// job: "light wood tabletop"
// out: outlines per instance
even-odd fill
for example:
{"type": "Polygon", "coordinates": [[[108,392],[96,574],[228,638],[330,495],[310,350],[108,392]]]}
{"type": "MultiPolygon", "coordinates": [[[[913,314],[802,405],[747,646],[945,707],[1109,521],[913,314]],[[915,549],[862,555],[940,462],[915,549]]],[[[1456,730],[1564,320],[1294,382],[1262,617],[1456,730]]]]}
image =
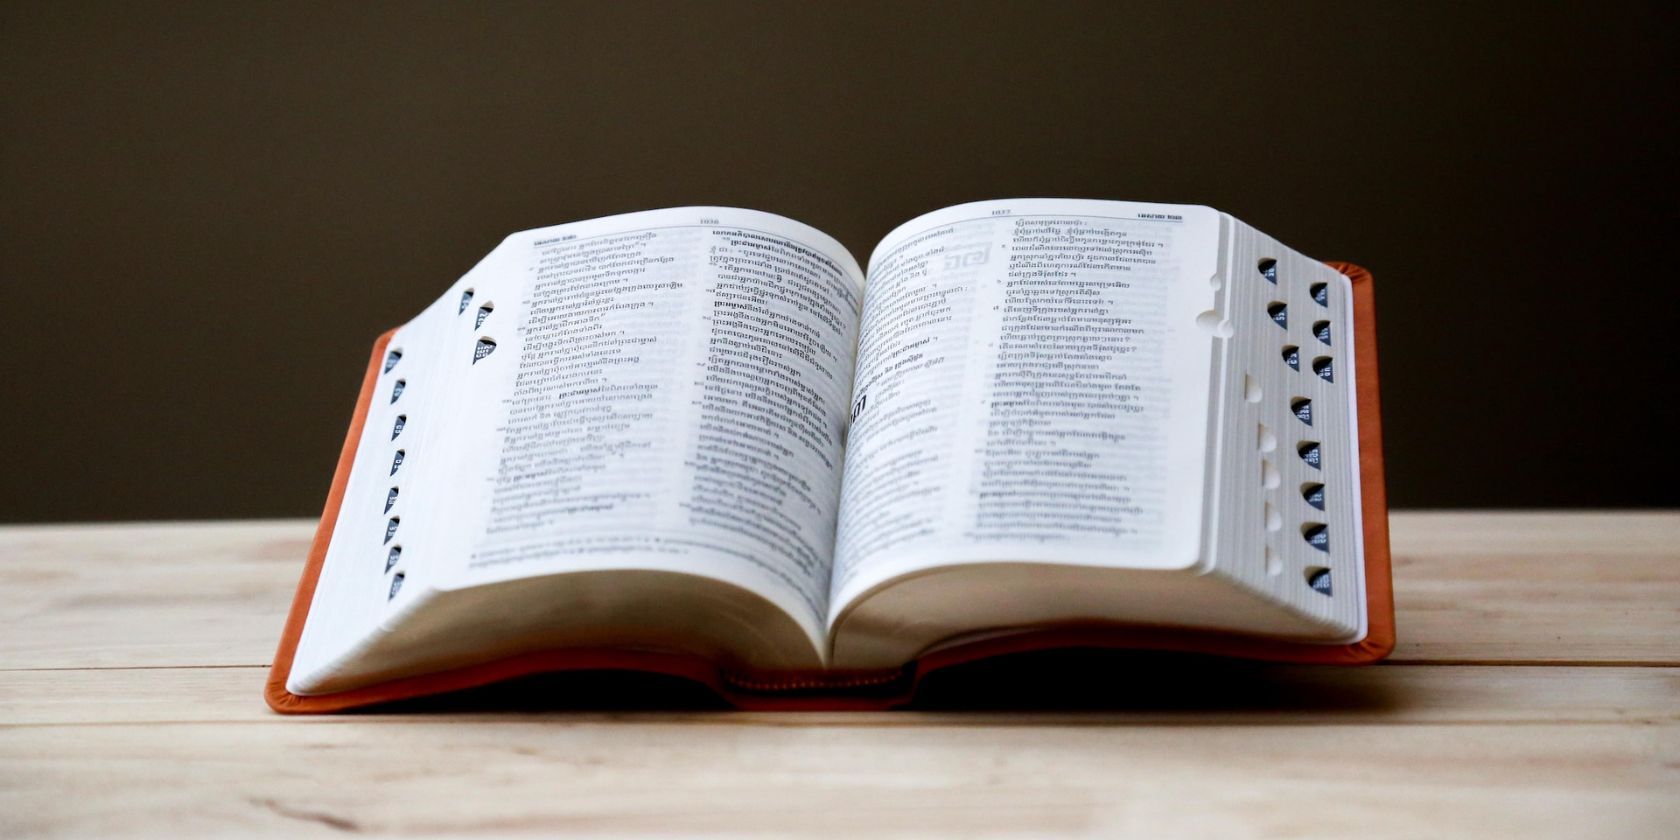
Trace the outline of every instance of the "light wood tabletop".
{"type": "Polygon", "coordinates": [[[565,680],[378,713],[296,718],[269,713],[259,694],[313,527],[306,521],[4,527],[0,540],[0,835],[411,834],[601,834],[1042,835],[1427,837],[1464,835],[1680,837],[1680,513],[1413,513],[1392,516],[1400,646],[1387,664],[1366,668],[1273,667],[1134,655],[996,666],[932,686],[934,709],[885,713],[738,713],[705,709],[679,684],[565,680]],[[1034,687],[990,694],[987,687],[1020,683],[1025,674],[1034,687]]]}

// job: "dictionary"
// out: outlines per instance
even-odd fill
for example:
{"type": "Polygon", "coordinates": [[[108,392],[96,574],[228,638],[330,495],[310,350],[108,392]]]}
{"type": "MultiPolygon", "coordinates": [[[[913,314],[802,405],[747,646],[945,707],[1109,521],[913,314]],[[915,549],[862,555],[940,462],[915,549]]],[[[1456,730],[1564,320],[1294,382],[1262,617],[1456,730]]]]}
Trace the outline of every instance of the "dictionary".
{"type": "Polygon", "coordinates": [[[1313,260],[1221,211],[1202,206],[1070,199],[1012,199],[946,207],[906,222],[880,240],[863,266],[831,236],[776,214],[721,207],[680,207],[564,224],[510,235],[418,316],[375,341],[347,437],[264,694],[280,713],[332,712],[559,670],[645,670],[694,680],[741,708],[885,708],[910,704],[927,673],[982,658],[1049,649],[1120,648],[1326,664],[1372,663],[1394,647],[1371,274],[1353,264],[1313,260]]]}

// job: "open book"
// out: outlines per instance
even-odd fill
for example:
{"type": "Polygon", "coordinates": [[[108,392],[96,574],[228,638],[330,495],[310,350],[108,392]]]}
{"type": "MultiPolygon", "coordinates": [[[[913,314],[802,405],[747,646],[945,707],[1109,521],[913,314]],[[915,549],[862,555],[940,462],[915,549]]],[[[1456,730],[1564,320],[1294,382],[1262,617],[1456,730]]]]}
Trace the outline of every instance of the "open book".
{"type": "Polygon", "coordinates": [[[926,669],[994,653],[1062,645],[1128,645],[1300,661],[1359,662],[1383,657],[1393,644],[1368,274],[1310,260],[1228,215],[1203,206],[1030,198],[957,205],[906,222],[877,245],[866,270],[830,236],[779,215],[704,206],[643,212],[512,234],[417,318],[380,339],[268,690],[281,711],[323,711],[458,688],[536,671],[570,668],[645,668],[696,677],[743,704],[872,705],[903,701],[926,669]]]}

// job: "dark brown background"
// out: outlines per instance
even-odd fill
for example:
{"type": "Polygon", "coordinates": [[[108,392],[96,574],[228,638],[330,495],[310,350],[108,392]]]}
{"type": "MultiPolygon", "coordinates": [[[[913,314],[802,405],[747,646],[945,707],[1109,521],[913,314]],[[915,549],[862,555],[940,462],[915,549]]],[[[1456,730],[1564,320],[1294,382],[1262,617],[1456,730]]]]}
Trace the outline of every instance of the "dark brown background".
{"type": "Polygon", "coordinates": [[[1659,6],[1487,8],[1316,5],[1032,4],[765,6],[468,5],[188,6],[0,5],[0,312],[5,313],[0,521],[310,515],[319,511],[370,341],[418,311],[509,231],[678,203],[722,203],[785,213],[833,233],[862,257],[885,231],[916,213],[966,200],[1034,194],[1210,203],[1320,257],[1357,260],[1377,273],[1392,500],[1398,506],[1675,505],[1674,294],[1677,17],[1659,6]]]}

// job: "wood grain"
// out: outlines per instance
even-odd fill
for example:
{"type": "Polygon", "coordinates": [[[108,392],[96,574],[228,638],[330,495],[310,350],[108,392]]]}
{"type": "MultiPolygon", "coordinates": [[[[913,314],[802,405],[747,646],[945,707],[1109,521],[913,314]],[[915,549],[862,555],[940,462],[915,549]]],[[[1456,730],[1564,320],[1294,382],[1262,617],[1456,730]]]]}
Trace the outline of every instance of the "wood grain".
{"type": "Polygon", "coordinates": [[[0,637],[0,669],[253,665],[269,663],[315,526],[308,521],[284,521],[0,527],[0,590],[28,595],[0,599],[0,624],[9,630],[0,637]]]}
{"type": "Polygon", "coordinates": [[[837,836],[940,832],[964,835],[1136,832],[1205,835],[1451,836],[1486,832],[1533,836],[1647,836],[1680,818],[1672,759],[1680,745],[1676,728],[1625,724],[1350,726],[915,725],[716,725],[686,721],[593,720],[578,722],[538,718],[468,724],[456,720],[355,721],[316,725],[158,724],[18,728],[5,734],[4,819],[16,835],[68,830],[97,834],[319,829],[405,833],[622,832],[807,832],[837,836]]]}
{"type": "Polygon", "coordinates": [[[268,714],[258,693],[312,526],[304,521],[0,528],[0,756],[0,836],[210,834],[789,834],[836,836],[1414,836],[1643,837],[1680,835],[1680,522],[1676,514],[1400,513],[1393,517],[1400,646],[1392,663],[1365,669],[1149,666],[1142,684],[1071,680],[1024,708],[860,714],[747,714],[686,709],[628,712],[574,704],[564,682],[543,703],[508,703],[507,691],[383,713],[295,719],[268,714]]]}
{"type": "Polygon", "coordinates": [[[1401,619],[1395,659],[1405,661],[1478,662],[1614,662],[1680,664],[1680,513],[1555,513],[1521,514],[1455,513],[1399,513],[1391,517],[1396,607],[1401,619]]]}

